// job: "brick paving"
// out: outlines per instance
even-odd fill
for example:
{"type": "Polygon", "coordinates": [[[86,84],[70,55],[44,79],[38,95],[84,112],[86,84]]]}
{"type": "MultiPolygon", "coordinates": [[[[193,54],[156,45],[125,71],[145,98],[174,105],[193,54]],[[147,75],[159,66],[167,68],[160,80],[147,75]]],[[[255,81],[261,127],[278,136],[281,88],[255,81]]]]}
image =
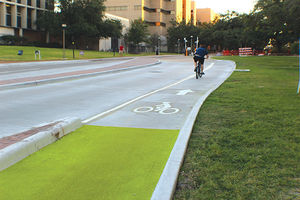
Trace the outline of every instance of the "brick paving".
{"type": "Polygon", "coordinates": [[[61,73],[48,75],[36,76],[20,78],[5,80],[0,80],[0,86],[12,84],[16,84],[29,82],[40,81],[50,79],[65,77],[72,76],[88,74],[94,73],[103,72],[131,67],[143,65],[153,64],[159,61],[155,58],[151,57],[137,57],[137,58],[130,60],[127,62],[121,64],[115,65],[109,67],[92,69],[86,70],[82,70],[70,72],[61,73]]]}
{"type": "Polygon", "coordinates": [[[38,132],[45,131],[59,123],[61,121],[56,121],[58,122],[51,123],[43,126],[37,127],[34,128],[27,131],[22,132],[14,135],[1,138],[0,139],[0,150],[5,148],[9,146],[25,139],[29,137],[38,133],[38,132]]]}

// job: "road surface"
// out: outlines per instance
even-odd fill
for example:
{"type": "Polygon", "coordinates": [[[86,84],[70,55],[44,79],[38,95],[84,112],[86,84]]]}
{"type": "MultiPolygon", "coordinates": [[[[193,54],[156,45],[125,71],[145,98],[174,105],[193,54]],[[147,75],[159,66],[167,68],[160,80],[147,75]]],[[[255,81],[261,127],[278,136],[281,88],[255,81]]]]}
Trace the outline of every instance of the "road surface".
{"type": "MultiPolygon", "coordinates": [[[[64,79],[46,84],[30,85],[26,87],[17,87],[10,89],[0,89],[0,97],[1,101],[0,110],[0,138],[22,132],[36,126],[69,117],[77,117],[87,124],[106,126],[170,129],[180,129],[195,103],[209,90],[221,84],[232,72],[234,67],[231,62],[211,60],[205,62],[206,74],[203,78],[196,80],[193,71],[193,62],[191,57],[177,56],[161,57],[161,64],[129,70],[100,74],[96,76],[77,79],[64,79]]],[[[111,66],[121,66],[132,60],[108,60],[101,62],[88,62],[84,61],[74,64],[66,64],[59,62],[53,64],[33,65],[22,65],[0,66],[0,81],[20,80],[26,77],[48,76],[50,74],[65,74],[71,72],[102,69],[107,69],[114,71],[111,66]]],[[[147,64],[146,60],[140,64],[147,64]]]]}

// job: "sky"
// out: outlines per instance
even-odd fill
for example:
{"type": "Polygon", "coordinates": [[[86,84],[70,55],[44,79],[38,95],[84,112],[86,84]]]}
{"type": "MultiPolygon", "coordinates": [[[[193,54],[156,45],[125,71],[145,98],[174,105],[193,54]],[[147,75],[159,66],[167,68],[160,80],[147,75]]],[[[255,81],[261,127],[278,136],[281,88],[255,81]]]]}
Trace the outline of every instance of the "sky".
{"type": "Polygon", "coordinates": [[[197,5],[197,8],[211,8],[215,11],[214,12],[223,14],[227,13],[227,10],[234,11],[236,11],[240,13],[249,13],[253,8],[255,4],[256,0],[195,0],[197,5]]]}

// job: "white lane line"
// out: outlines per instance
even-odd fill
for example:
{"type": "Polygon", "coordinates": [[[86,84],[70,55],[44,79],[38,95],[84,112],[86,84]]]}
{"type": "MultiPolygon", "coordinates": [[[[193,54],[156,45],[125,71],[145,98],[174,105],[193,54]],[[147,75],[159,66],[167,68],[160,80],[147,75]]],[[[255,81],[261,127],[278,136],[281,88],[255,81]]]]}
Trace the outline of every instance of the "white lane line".
{"type": "MultiPolygon", "coordinates": [[[[138,97],[122,104],[115,107],[106,111],[96,115],[87,119],[82,121],[83,124],[87,124],[105,115],[115,111],[124,107],[128,105],[141,99],[156,93],[169,88],[173,86],[177,85],[183,82],[192,78],[194,78],[195,75],[193,74],[179,81],[164,87],[153,91],[138,97]]],[[[211,63],[204,71],[205,71],[211,68],[214,64],[215,63],[211,63]]]]}
{"type": "Polygon", "coordinates": [[[36,71],[40,70],[40,68],[38,69],[32,69],[34,70],[26,69],[14,70],[12,71],[0,72],[0,74],[8,74],[21,72],[25,72],[30,71],[31,72],[32,71],[36,71]]]}

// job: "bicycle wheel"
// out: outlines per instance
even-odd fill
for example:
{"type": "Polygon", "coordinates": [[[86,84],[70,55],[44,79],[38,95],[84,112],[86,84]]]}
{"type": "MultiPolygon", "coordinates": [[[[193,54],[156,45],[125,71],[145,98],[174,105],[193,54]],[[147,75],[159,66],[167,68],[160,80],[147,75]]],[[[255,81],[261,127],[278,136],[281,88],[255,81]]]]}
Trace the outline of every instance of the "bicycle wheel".
{"type": "Polygon", "coordinates": [[[196,70],[196,78],[197,80],[199,76],[201,79],[200,68],[199,64],[198,63],[196,70]]]}
{"type": "Polygon", "coordinates": [[[174,114],[180,111],[179,110],[178,108],[167,108],[169,109],[159,111],[160,114],[174,114]]]}
{"type": "Polygon", "coordinates": [[[146,107],[139,107],[134,109],[133,111],[137,113],[144,113],[148,112],[153,111],[154,108],[152,107],[148,107],[144,106],[146,107]]]}

